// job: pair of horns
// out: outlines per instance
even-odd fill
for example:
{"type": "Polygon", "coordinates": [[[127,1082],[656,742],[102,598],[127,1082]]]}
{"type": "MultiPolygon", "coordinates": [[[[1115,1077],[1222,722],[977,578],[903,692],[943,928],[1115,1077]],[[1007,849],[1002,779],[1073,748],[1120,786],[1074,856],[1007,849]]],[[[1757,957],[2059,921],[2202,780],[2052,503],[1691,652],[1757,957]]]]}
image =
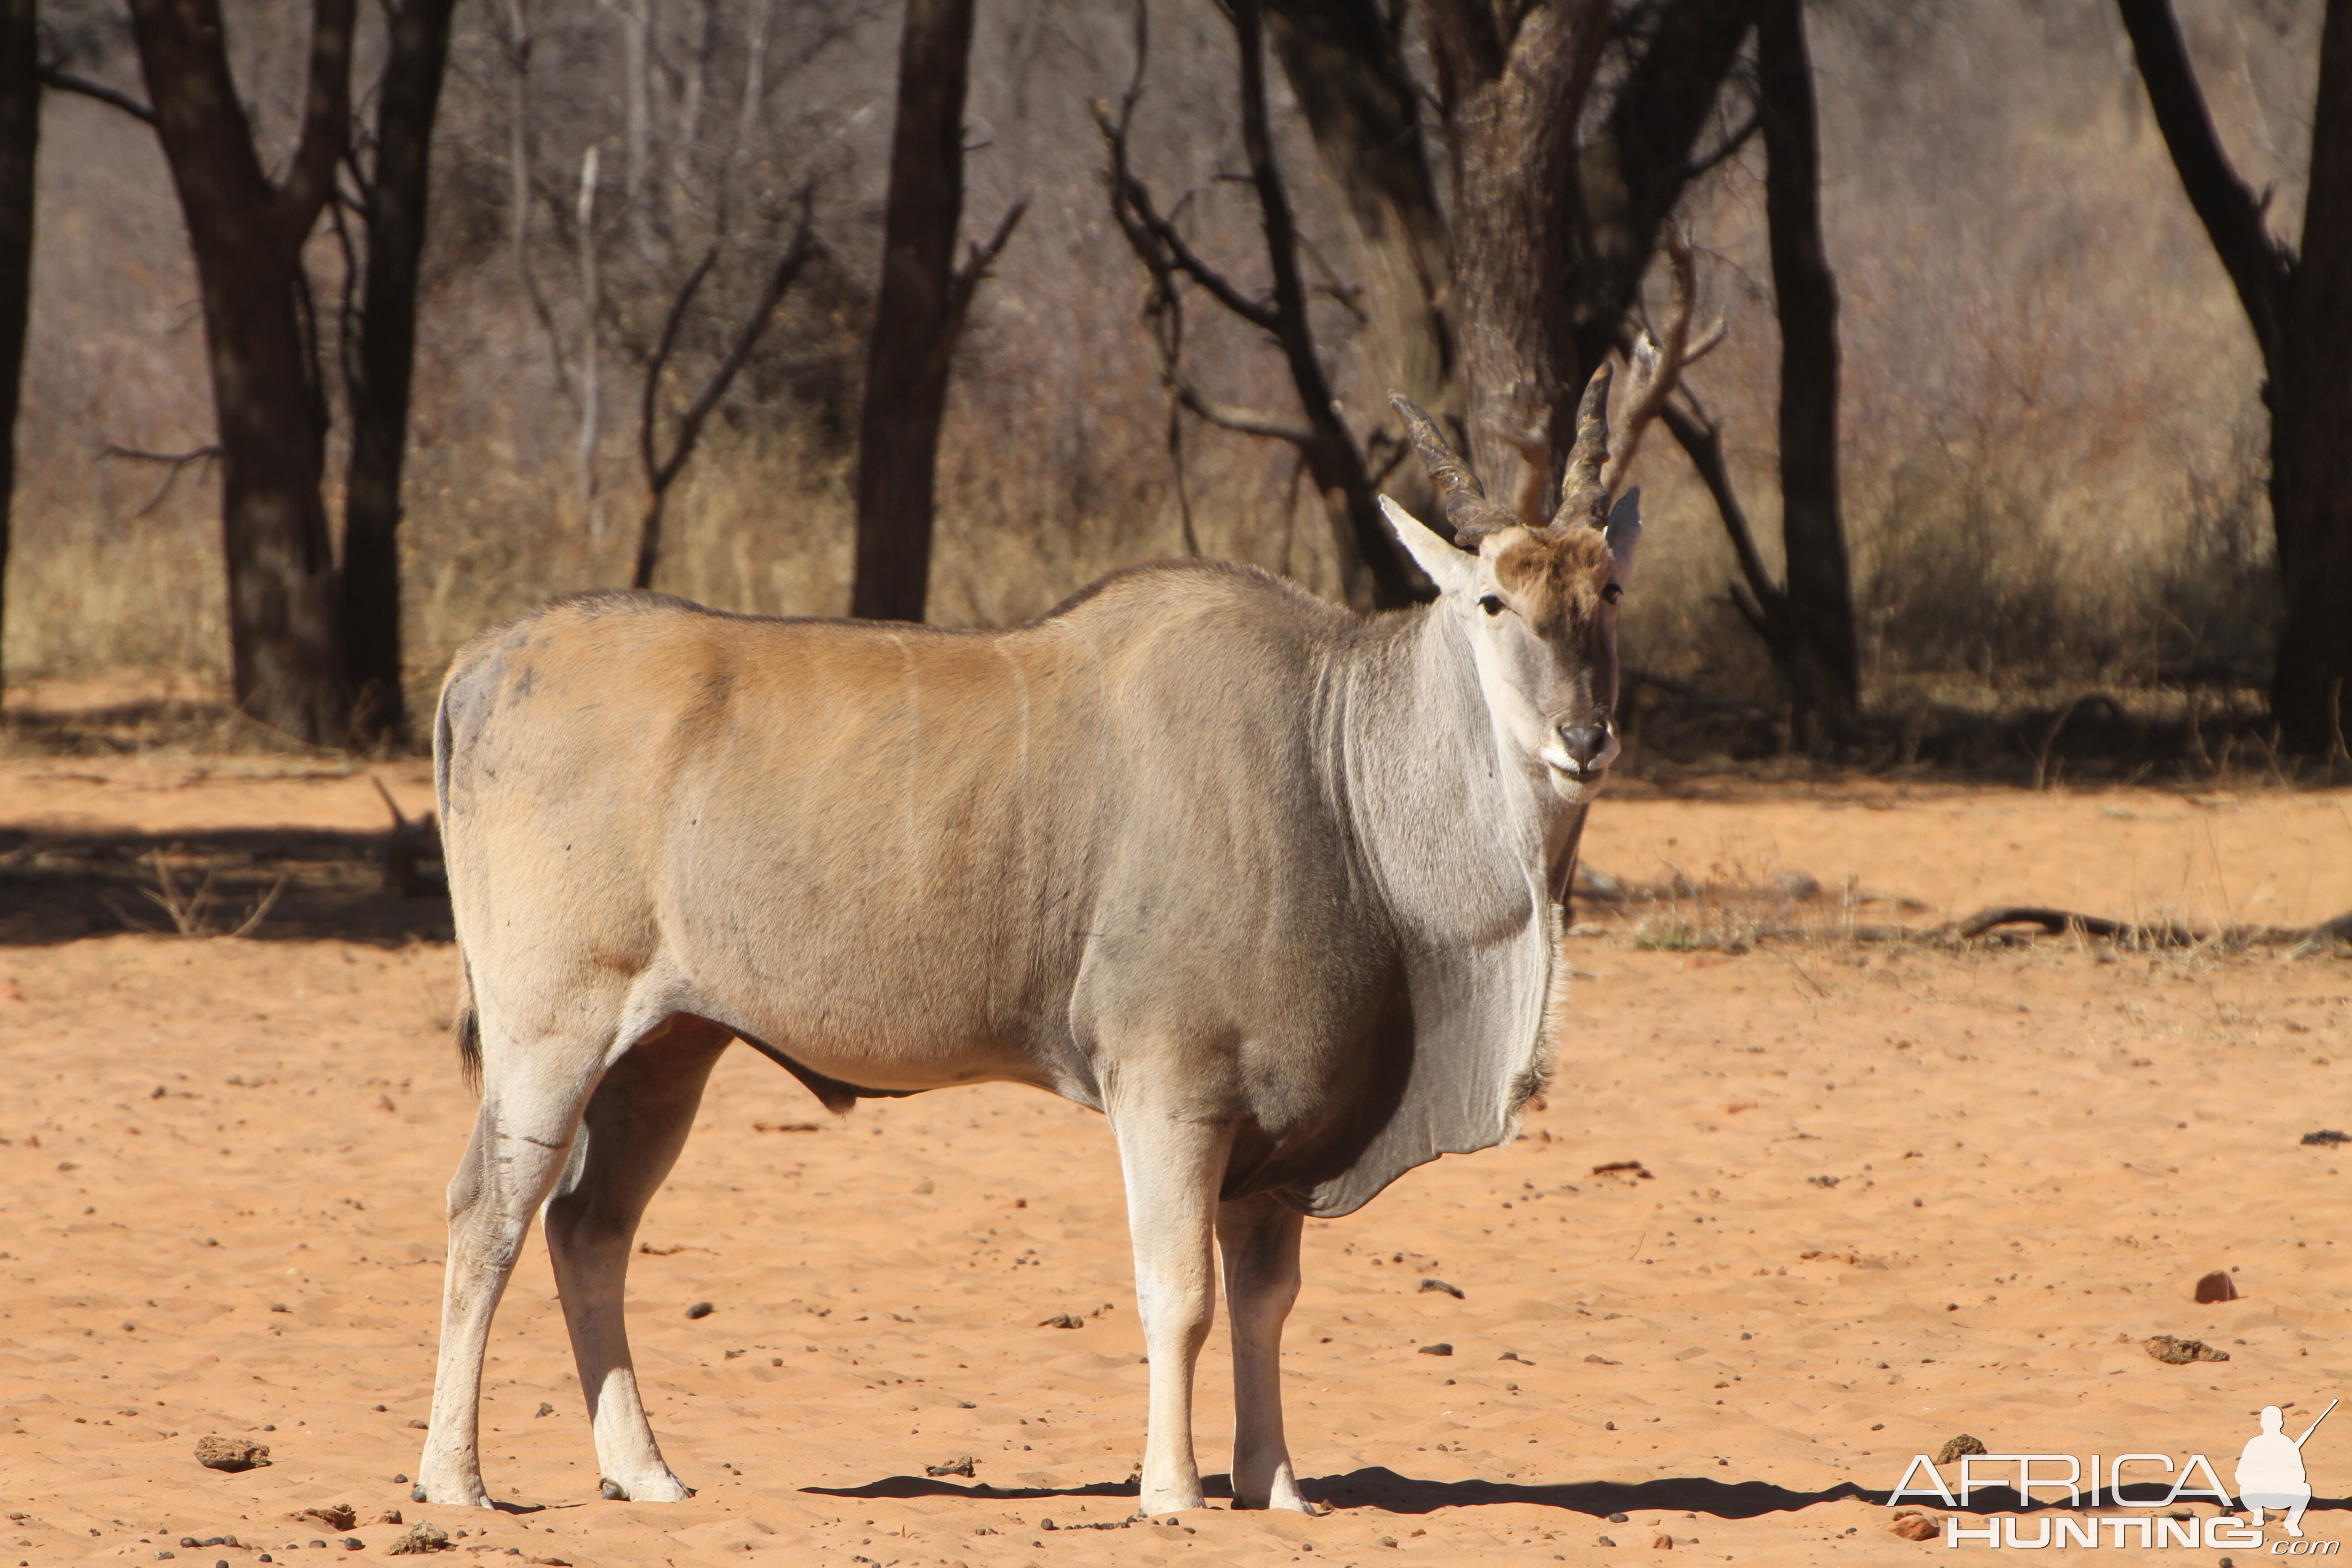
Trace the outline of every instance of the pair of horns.
{"type": "MultiPolygon", "coordinates": [[[[1404,394],[1391,391],[1390,400],[1406,426],[1441,498],[1455,547],[1474,552],[1487,535],[1521,523],[1521,518],[1507,507],[1487,499],[1478,479],[1451,448],[1428,414],[1404,394]]],[[[1574,441],[1561,484],[1561,500],[1547,531],[1557,531],[1579,522],[1596,529],[1606,527],[1610,495],[1601,481],[1609,449],[1608,400],[1612,368],[1605,360],[1590,379],[1580,402],[1574,441]]]]}

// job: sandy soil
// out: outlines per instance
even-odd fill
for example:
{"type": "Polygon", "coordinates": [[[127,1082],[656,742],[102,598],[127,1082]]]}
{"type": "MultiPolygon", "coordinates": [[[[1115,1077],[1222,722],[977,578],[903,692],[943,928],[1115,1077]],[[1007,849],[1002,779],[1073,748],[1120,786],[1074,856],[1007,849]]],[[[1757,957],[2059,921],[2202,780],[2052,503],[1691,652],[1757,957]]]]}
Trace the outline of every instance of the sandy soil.
{"type": "MultiPolygon", "coordinates": [[[[1351,1219],[1312,1226],[1286,1363],[1292,1446],[1324,1519],[1228,1512],[1079,1531],[1129,1519],[1144,1403],[1116,1162],[1097,1117],[1032,1092],[995,1087],[865,1107],[839,1122],[749,1051],[721,1063],[693,1143],[648,1218],[631,1281],[634,1342],[666,1451],[699,1495],[670,1508],[602,1501],[544,1253],[532,1242],[497,1325],[486,1409],[488,1474],[513,1511],[475,1516],[407,1500],[429,1394],[446,1182],[473,1113],[446,1037],[453,962],[418,900],[353,919],[365,940],[317,934],[327,911],[235,942],[16,923],[0,962],[0,1563],[316,1561],[394,1541],[387,1509],[443,1525],[472,1560],[695,1564],[760,1552],[791,1563],[1602,1563],[1656,1552],[1757,1563],[1886,1563],[1947,1551],[1890,1535],[1882,1498],[1913,1456],[1965,1431],[1998,1452],[2210,1454],[2225,1479],[2264,1403],[2311,1415],[2352,1386],[2347,1152],[2298,1140],[2352,1121],[2352,961],[2323,954],[2123,953],[2067,940],[1962,950],[1819,939],[1732,952],[1655,951],[1652,916],[1601,912],[1568,947],[1582,979],[1550,1099],[1512,1146],[1423,1168],[1351,1219]],[[269,1444],[269,1467],[223,1475],[192,1458],[210,1433],[269,1444]],[[2231,1360],[2166,1366],[2138,1343],[2159,1331],[2208,1340],[2231,1360]],[[2243,1300],[2196,1306],[2193,1280],[2231,1269],[2243,1300]],[[340,1501],[363,1522],[337,1531],[291,1515],[340,1501]],[[970,1453],[975,1479],[923,1474],[970,1453]]],[[[1630,880],[1757,884],[1796,870],[1921,923],[2011,899],[2192,923],[2301,924],[2352,906],[2352,803],[2340,795],[1885,791],[1871,788],[1605,802],[1588,839],[1589,862],[1630,880]]],[[[364,773],[278,761],[170,757],[0,763],[0,849],[29,866],[45,842],[204,845],[219,833],[365,836],[387,820],[364,773]]],[[[2352,1533],[2352,1421],[2340,1413],[2309,1445],[2315,1540],[2352,1533]]],[[[1200,1378],[1203,1468],[1221,1471],[1228,1363],[1213,1340],[1200,1378]]],[[[411,812],[430,801],[425,769],[375,769],[411,812]]]]}

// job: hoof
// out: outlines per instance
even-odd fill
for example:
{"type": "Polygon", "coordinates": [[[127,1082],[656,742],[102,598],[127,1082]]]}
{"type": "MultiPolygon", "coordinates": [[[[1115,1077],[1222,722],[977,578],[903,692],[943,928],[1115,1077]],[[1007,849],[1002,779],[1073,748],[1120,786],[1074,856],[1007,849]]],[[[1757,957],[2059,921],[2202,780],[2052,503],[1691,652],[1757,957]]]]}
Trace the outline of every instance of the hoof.
{"type": "Polygon", "coordinates": [[[478,1481],[467,1484],[439,1486],[421,1480],[411,1488],[410,1496],[413,1502],[436,1504],[442,1506],[462,1506],[489,1509],[494,1506],[485,1488],[478,1481]]]}
{"type": "Polygon", "coordinates": [[[665,1469],[658,1475],[634,1486],[626,1486],[607,1477],[600,1479],[600,1496],[608,1500],[628,1500],[645,1502],[675,1502],[686,1500],[696,1495],[694,1489],[688,1487],[665,1469]]]}
{"type": "Polygon", "coordinates": [[[1204,1507],[1204,1500],[1200,1493],[1194,1492],[1188,1495],[1167,1493],[1144,1496],[1139,1501],[1139,1512],[1150,1517],[1162,1517],[1204,1507]]]}

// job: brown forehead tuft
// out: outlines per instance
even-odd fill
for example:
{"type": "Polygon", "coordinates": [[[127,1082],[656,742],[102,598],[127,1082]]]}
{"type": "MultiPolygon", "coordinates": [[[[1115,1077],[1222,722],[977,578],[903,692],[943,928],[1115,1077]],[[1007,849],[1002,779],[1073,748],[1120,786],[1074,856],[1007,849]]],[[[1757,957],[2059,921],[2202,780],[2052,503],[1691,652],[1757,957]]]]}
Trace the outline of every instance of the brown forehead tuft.
{"type": "Polygon", "coordinates": [[[1516,527],[1495,538],[1487,552],[1498,584],[1511,596],[1524,619],[1546,634],[1569,630],[1591,617],[1613,565],[1603,534],[1586,527],[1572,527],[1539,532],[1516,527]]]}

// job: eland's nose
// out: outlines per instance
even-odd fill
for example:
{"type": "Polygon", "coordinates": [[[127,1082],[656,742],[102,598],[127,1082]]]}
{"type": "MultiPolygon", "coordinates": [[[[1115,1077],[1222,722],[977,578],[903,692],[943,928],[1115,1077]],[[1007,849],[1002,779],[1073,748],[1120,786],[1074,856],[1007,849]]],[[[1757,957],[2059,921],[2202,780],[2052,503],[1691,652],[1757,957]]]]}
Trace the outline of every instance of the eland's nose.
{"type": "Polygon", "coordinates": [[[1604,752],[1607,742],[1607,732],[1605,727],[1591,725],[1560,726],[1559,735],[1563,752],[1579,770],[1590,769],[1604,752]]]}

